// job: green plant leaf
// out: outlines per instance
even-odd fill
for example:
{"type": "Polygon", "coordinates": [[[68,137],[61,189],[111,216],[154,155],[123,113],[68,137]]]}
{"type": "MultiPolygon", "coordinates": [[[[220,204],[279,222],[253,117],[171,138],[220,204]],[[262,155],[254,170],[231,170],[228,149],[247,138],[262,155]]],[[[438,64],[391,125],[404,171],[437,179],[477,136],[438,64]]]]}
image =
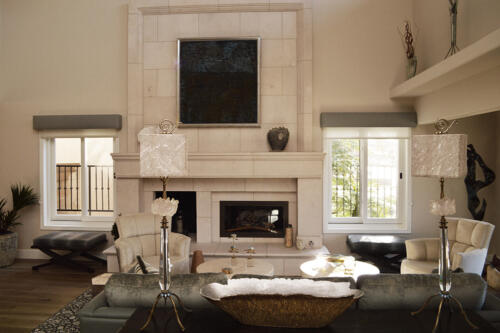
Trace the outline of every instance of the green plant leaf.
{"type": "Polygon", "coordinates": [[[11,186],[12,197],[13,207],[11,210],[7,210],[6,207],[7,202],[5,198],[0,199],[0,235],[8,232],[14,227],[22,223],[17,222],[19,216],[19,212],[21,209],[38,203],[38,195],[36,194],[31,186],[27,185],[16,184],[11,186]]]}

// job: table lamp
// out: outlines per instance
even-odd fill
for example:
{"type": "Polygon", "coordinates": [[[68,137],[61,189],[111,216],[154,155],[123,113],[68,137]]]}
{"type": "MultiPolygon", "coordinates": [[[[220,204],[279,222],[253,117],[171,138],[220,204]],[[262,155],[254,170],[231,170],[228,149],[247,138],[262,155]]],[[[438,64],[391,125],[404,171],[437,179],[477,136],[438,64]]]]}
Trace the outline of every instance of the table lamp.
{"type": "Polygon", "coordinates": [[[466,153],[467,149],[467,136],[463,134],[447,134],[448,130],[453,126],[454,121],[451,123],[441,118],[435,125],[436,130],[434,135],[415,135],[412,139],[412,176],[440,178],[440,199],[431,201],[431,213],[440,216],[440,245],[439,268],[439,279],[440,293],[429,297],[420,309],[412,313],[413,316],[423,311],[433,297],[441,297],[439,305],[437,316],[433,330],[434,333],[438,327],[441,310],[443,305],[449,306],[450,300],[453,300],[458,306],[467,323],[473,328],[478,328],[470,322],[460,302],[450,294],[451,284],[451,279],[447,222],[445,216],[455,214],[456,210],[454,199],[445,197],[444,192],[444,182],[446,178],[461,178],[465,176],[467,170],[466,165],[467,157],[466,153]]]}
{"type": "Polygon", "coordinates": [[[168,300],[170,301],[178,324],[182,331],[185,329],[179,315],[179,310],[176,305],[176,300],[184,311],[190,311],[183,304],[179,296],[170,291],[171,280],[170,275],[171,267],[168,246],[168,236],[169,222],[177,211],[178,201],[167,197],[166,190],[167,181],[169,176],[182,176],[187,174],[187,160],[186,139],[184,135],[178,134],[173,134],[176,128],[174,123],[166,119],[161,121],[158,127],[146,127],[141,130],[138,135],[138,139],[140,144],[140,176],[144,178],[154,178],[158,177],[162,181],[163,189],[162,197],[155,200],[151,206],[151,210],[154,215],[162,216],[161,225],[161,230],[159,274],[159,281],[160,291],[154,303],[147,320],[141,330],[144,330],[150,323],[159,300],[163,299],[166,305],[168,300]]]}

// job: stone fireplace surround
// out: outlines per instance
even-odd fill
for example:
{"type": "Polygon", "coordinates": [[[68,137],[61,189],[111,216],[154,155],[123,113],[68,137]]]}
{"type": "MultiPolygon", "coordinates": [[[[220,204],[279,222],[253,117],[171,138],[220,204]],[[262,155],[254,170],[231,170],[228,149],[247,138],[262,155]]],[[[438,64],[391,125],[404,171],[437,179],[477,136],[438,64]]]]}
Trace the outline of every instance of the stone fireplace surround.
{"type": "MultiPolygon", "coordinates": [[[[294,236],[302,239],[313,248],[322,248],[322,189],[323,153],[312,152],[312,0],[252,0],[250,4],[243,0],[131,0],[129,4],[128,29],[128,109],[124,128],[127,132],[127,142],[120,142],[120,153],[113,154],[116,183],[116,213],[123,214],[149,211],[155,192],[161,190],[161,181],[154,179],[140,179],[139,174],[139,160],[137,134],[144,126],[156,125],[163,118],[176,119],[176,39],[181,38],[215,38],[244,36],[261,37],[261,73],[260,92],[261,126],[257,128],[181,128],[177,132],[187,135],[188,153],[188,177],[169,179],[168,191],[196,191],[197,233],[193,249],[203,249],[206,255],[226,255],[229,239],[219,237],[219,201],[289,201],[289,221],[294,229],[294,236]],[[284,152],[267,152],[266,134],[269,128],[285,125],[290,131],[290,140],[284,152]]],[[[319,252],[310,250],[302,251],[284,248],[283,239],[245,238],[245,242],[255,245],[258,256],[265,256],[274,263],[277,272],[283,271],[292,262],[296,271],[296,263],[319,252]],[[276,258],[287,256],[298,261],[283,262],[276,258]]]]}

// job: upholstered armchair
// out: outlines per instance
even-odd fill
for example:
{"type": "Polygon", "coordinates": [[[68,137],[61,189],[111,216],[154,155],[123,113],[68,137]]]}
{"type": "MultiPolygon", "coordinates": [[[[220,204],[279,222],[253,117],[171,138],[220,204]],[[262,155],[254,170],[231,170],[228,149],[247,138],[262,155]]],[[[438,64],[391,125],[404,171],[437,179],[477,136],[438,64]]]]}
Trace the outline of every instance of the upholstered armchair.
{"type": "MultiPolygon", "coordinates": [[[[136,214],[130,215],[119,216],[116,221],[117,226],[120,237],[115,242],[120,270],[122,272],[128,272],[131,268],[137,264],[136,256],[140,255],[144,261],[158,268],[159,264],[160,248],[160,224],[162,217],[149,214],[136,214]]],[[[170,259],[172,266],[172,274],[189,273],[189,256],[191,239],[181,234],[170,232],[168,246],[170,259]]]]}
{"type": "MultiPolygon", "coordinates": [[[[464,272],[475,273],[481,275],[485,262],[490,241],[495,227],[491,224],[486,222],[460,218],[447,218],[448,224],[448,238],[449,238],[451,269],[462,268],[464,272]]],[[[406,241],[407,258],[403,260],[401,267],[401,274],[428,274],[438,267],[440,244],[440,238],[423,238],[421,239],[414,239],[406,241]]]]}

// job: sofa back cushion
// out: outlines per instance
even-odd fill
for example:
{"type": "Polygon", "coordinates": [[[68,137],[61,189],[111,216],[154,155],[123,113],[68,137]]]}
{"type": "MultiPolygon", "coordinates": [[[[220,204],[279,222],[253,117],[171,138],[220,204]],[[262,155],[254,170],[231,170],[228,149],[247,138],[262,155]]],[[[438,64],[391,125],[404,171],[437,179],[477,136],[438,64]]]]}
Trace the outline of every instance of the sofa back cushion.
{"type": "MultiPolygon", "coordinates": [[[[112,307],[151,307],[160,291],[158,274],[139,274],[117,273],[112,275],[105,286],[104,291],[108,305],[112,307]]],[[[203,273],[201,274],[180,274],[171,276],[171,286],[170,291],[178,295],[186,306],[193,308],[202,308],[210,305],[205,299],[200,296],[200,288],[207,284],[217,282],[215,283],[227,284],[227,276],[223,273],[203,273]]],[[[165,302],[158,302],[158,306],[165,306],[165,302]]],[[[167,306],[170,306],[170,302],[167,302],[167,306]]]]}
{"type": "MultiPolygon", "coordinates": [[[[429,296],[439,294],[439,274],[380,274],[378,275],[364,275],[359,277],[357,281],[358,289],[362,290],[364,294],[358,301],[359,308],[363,310],[393,310],[397,309],[416,310],[422,306],[429,296]]],[[[452,281],[451,294],[460,301],[465,309],[476,310],[480,310],[484,304],[487,288],[486,282],[477,274],[466,273],[452,274],[452,281]]],[[[429,305],[432,308],[436,308],[440,300],[439,297],[434,297],[429,305]]]]}

